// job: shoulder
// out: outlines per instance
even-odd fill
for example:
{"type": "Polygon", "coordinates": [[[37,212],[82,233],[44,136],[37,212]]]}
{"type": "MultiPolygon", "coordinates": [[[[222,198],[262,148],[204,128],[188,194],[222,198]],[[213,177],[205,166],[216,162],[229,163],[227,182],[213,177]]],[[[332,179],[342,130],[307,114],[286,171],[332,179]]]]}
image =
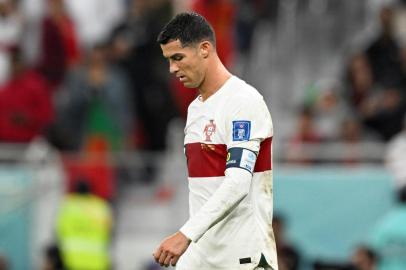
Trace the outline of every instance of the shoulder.
{"type": "Polygon", "coordinates": [[[255,88],[239,78],[234,76],[227,93],[226,98],[226,104],[227,108],[247,108],[251,109],[260,108],[265,105],[263,97],[255,88]]]}
{"type": "Polygon", "coordinates": [[[247,101],[249,100],[258,101],[263,100],[263,96],[259,93],[257,89],[243,80],[235,76],[233,76],[231,83],[230,81],[229,94],[229,98],[233,99],[234,100],[243,100],[247,101]]]}

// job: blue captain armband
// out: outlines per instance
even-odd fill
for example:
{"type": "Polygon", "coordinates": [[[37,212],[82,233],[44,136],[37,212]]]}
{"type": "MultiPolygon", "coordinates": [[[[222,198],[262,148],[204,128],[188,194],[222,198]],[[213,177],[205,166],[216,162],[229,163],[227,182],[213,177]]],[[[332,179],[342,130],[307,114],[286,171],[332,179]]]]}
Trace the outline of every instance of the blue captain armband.
{"type": "Polygon", "coordinates": [[[230,148],[228,151],[226,162],[226,169],[231,168],[239,168],[244,169],[248,171],[252,174],[254,170],[255,164],[257,157],[256,153],[248,149],[242,148],[230,148]]]}

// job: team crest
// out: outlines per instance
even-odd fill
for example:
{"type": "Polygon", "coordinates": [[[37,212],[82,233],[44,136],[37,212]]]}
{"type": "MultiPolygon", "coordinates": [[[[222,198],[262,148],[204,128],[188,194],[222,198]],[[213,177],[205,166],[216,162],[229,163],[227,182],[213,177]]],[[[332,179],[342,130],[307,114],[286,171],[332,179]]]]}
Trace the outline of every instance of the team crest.
{"type": "Polygon", "coordinates": [[[203,132],[205,136],[205,141],[208,142],[212,142],[211,137],[215,132],[216,130],[216,126],[214,122],[214,120],[210,120],[210,123],[206,125],[203,132]]]}

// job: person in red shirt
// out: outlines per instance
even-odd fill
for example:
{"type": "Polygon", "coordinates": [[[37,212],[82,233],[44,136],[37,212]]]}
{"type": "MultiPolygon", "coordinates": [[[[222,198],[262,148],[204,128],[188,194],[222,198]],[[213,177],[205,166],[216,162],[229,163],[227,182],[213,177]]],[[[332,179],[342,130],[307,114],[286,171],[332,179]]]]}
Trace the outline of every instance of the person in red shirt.
{"type": "Polygon", "coordinates": [[[43,133],[47,127],[52,121],[54,116],[54,112],[50,94],[49,87],[45,80],[36,72],[25,67],[21,58],[21,53],[19,49],[15,48],[11,54],[11,78],[4,85],[0,87],[0,141],[5,142],[18,142],[23,143],[28,142],[37,136],[43,133]]]}
{"type": "Polygon", "coordinates": [[[48,13],[42,23],[42,29],[40,58],[38,66],[40,72],[48,81],[52,89],[57,89],[63,80],[66,73],[70,68],[79,62],[80,58],[80,51],[74,24],[65,9],[64,2],[61,0],[47,0],[48,6],[48,13]]]}

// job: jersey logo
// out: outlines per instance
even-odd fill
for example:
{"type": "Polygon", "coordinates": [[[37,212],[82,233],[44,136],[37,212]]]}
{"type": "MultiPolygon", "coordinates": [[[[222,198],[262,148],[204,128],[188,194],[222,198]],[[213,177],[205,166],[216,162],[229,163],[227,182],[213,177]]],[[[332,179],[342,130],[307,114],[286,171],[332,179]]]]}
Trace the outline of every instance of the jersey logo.
{"type": "Polygon", "coordinates": [[[249,121],[233,121],[233,141],[245,141],[249,140],[250,136],[250,132],[251,122],[249,121]]]}
{"type": "Polygon", "coordinates": [[[211,137],[215,132],[216,130],[216,125],[214,124],[214,120],[210,120],[210,123],[206,125],[203,132],[205,136],[205,141],[208,142],[212,142],[211,137]]]}

